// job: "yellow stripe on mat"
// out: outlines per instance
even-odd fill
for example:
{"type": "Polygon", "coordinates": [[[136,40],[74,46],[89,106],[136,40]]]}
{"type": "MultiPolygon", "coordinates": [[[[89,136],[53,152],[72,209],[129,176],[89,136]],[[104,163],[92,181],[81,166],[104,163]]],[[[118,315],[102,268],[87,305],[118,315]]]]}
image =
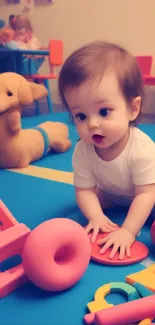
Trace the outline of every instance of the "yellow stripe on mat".
{"type": "Polygon", "coordinates": [[[9,169],[9,171],[13,171],[13,172],[22,174],[36,177],[49,180],[65,183],[73,185],[73,173],[71,172],[66,172],[52,169],[41,167],[31,165],[27,167],[20,169],[9,169]]]}

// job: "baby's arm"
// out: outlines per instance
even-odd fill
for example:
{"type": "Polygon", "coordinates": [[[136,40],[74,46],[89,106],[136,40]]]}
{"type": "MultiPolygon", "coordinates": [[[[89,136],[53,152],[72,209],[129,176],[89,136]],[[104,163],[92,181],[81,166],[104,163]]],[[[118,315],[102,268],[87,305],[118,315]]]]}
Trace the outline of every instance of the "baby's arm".
{"type": "Polygon", "coordinates": [[[95,192],[95,188],[91,188],[85,189],[76,187],[75,189],[76,191],[76,198],[78,205],[80,208],[80,209],[87,219],[89,221],[96,219],[99,219],[104,218],[104,215],[99,202],[98,197],[97,197],[95,192]]]}
{"type": "Polygon", "coordinates": [[[74,151],[72,159],[73,168],[74,172],[74,183],[77,203],[80,209],[86,218],[89,222],[86,228],[88,234],[92,229],[93,233],[91,239],[94,242],[99,231],[100,230],[105,232],[109,232],[115,228],[116,230],[116,225],[111,222],[104,214],[101,208],[99,200],[97,195],[95,191],[97,183],[96,176],[93,169],[91,153],[90,147],[81,139],[77,144],[74,151]]]}
{"type": "Polygon", "coordinates": [[[104,245],[100,252],[101,254],[105,253],[108,248],[113,245],[109,258],[113,258],[118,250],[120,250],[119,257],[120,259],[124,259],[125,253],[129,258],[130,254],[130,248],[135,240],[135,238],[138,234],[147,219],[148,218],[155,203],[155,184],[150,184],[152,185],[138,186],[135,187],[135,197],[132,202],[125,220],[120,229],[112,233],[98,242],[100,245],[104,245]]]}
{"type": "Polygon", "coordinates": [[[112,233],[105,238],[101,239],[99,242],[100,245],[104,245],[100,252],[105,253],[108,248],[113,245],[113,247],[109,257],[113,258],[118,250],[120,250],[119,257],[120,259],[124,259],[125,254],[130,257],[130,248],[135,240],[135,238],[141,229],[150,214],[155,202],[155,144],[151,141],[145,145],[142,145],[139,150],[135,150],[130,166],[131,170],[131,174],[135,191],[135,196],[129,210],[125,220],[121,228],[118,230],[112,233]]]}
{"type": "Polygon", "coordinates": [[[95,242],[97,235],[100,229],[103,232],[109,232],[114,230],[117,226],[108,218],[106,216],[103,212],[98,198],[95,192],[95,188],[89,188],[85,189],[76,187],[75,189],[76,191],[76,197],[77,203],[80,209],[89,222],[86,228],[87,233],[88,233],[92,230],[93,230],[93,234],[91,240],[93,242],[95,242]]]}
{"type": "Polygon", "coordinates": [[[135,150],[133,157],[131,161],[131,168],[132,176],[135,192],[135,197],[131,205],[126,218],[124,222],[123,226],[130,230],[135,236],[137,235],[149,216],[153,207],[155,203],[155,144],[151,141],[140,147],[139,150],[135,150]]]}
{"type": "Polygon", "coordinates": [[[135,186],[135,193],[136,195],[131,205],[126,218],[122,226],[128,229],[134,236],[138,236],[137,235],[146,221],[150,214],[152,210],[155,203],[155,184],[149,184],[151,185],[135,186]]]}

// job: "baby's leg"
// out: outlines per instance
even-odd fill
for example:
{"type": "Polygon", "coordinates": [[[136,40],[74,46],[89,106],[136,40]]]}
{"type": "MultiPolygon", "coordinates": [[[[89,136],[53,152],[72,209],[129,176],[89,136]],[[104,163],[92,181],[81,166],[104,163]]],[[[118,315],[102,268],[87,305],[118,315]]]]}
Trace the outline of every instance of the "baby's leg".
{"type": "Polygon", "coordinates": [[[98,186],[95,191],[99,200],[100,204],[102,208],[103,209],[110,208],[116,206],[116,204],[110,200],[110,198],[103,192],[105,191],[102,191],[98,186]]]}

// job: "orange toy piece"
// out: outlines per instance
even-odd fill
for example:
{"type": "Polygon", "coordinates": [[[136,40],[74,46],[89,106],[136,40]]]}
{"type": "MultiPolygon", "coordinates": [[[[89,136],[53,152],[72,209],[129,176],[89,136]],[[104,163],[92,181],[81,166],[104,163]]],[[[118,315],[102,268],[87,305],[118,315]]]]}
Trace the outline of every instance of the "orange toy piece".
{"type": "Polygon", "coordinates": [[[155,264],[152,264],[147,268],[141,271],[127,276],[126,279],[127,282],[132,285],[137,282],[141,284],[150,290],[154,292],[155,292],[155,264]]]}

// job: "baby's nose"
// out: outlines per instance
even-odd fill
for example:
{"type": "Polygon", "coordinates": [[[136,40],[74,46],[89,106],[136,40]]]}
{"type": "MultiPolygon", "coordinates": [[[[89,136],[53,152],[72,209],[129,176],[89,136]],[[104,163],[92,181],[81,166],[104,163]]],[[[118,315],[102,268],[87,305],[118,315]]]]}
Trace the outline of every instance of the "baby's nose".
{"type": "Polygon", "coordinates": [[[97,119],[98,118],[90,118],[88,124],[89,124],[89,128],[94,129],[94,128],[98,128],[99,127],[99,123],[97,119]]]}

